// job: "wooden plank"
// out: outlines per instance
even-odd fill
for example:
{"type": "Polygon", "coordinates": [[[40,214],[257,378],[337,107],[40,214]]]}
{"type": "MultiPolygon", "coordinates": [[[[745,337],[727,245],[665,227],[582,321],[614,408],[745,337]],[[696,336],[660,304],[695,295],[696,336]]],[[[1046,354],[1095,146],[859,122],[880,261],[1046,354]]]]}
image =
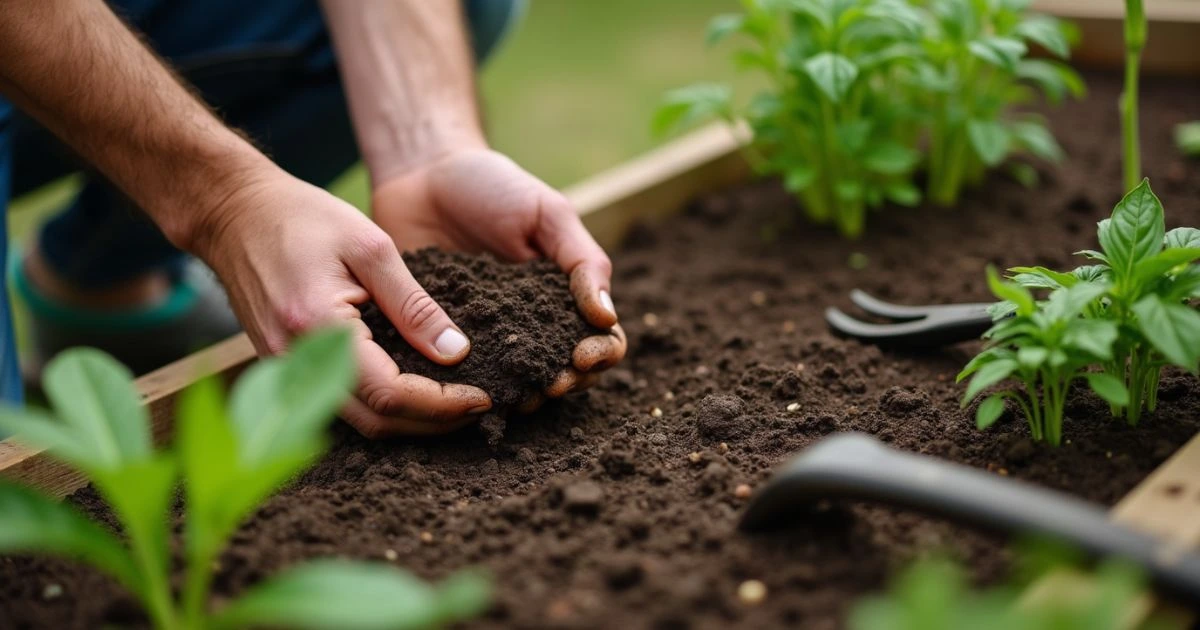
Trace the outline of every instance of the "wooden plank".
{"type": "MultiPolygon", "coordinates": [[[[1148,38],[1141,62],[1142,69],[1148,73],[1195,76],[1200,73],[1200,0],[1146,0],[1145,7],[1148,23],[1148,38]]],[[[1081,35],[1080,45],[1072,54],[1071,63],[1080,67],[1123,68],[1125,56],[1123,34],[1124,0],[1035,0],[1033,6],[1035,10],[1069,19],[1080,27],[1081,35]]]]}
{"type": "MultiPolygon", "coordinates": [[[[245,334],[240,334],[202,351],[195,353],[137,379],[136,386],[149,410],[152,427],[156,440],[163,440],[170,432],[177,394],[190,384],[201,378],[218,373],[233,379],[255,356],[253,348],[245,334]]],[[[47,456],[39,449],[30,449],[11,440],[0,441],[0,472],[6,479],[42,489],[56,497],[64,497],[87,483],[82,476],[68,467],[47,456]]]]}

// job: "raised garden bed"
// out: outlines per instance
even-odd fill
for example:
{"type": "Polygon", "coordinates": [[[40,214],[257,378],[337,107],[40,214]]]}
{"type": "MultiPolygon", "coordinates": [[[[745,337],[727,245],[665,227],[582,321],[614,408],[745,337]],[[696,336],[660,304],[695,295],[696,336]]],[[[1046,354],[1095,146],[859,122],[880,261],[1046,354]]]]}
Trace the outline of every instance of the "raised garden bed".
{"type": "MultiPolygon", "coordinates": [[[[474,627],[836,627],[855,597],[880,587],[895,568],[921,551],[946,547],[967,561],[981,580],[997,576],[1008,560],[1003,542],[935,520],[872,506],[836,506],[800,530],[748,537],[734,531],[744,495],[790,454],[835,431],[866,431],[904,449],[934,454],[1113,505],[1125,496],[1116,516],[1194,546],[1200,536],[1200,492],[1174,469],[1145,478],[1200,430],[1200,386],[1194,377],[1172,372],[1164,378],[1159,409],[1134,430],[1109,419],[1105,404],[1083,392],[1070,399],[1062,449],[1032,445],[1020,418],[1007,417],[986,433],[977,432],[952,378],[976,349],[970,344],[922,354],[887,353],[828,335],[821,312],[829,304],[847,307],[846,294],[855,287],[898,302],[927,303],[990,299],[980,271],[986,263],[1068,266],[1067,251],[1092,245],[1093,226],[1122,194],[1114,105],[1120,85],[1112,75],[1089,74],[1090,98],[1047,113],[1070,158],[1059,170],[1042,169],[1042,186],[1033,191],[997,176],[953,209],[888,210],[858,244],[848,245],[827,231],[787,222],[796,209],[775,183],[736,186],[692,202],[679,219],[636,228],[614,253],[616,298],[631,345],[626,361],[593,390],[511,423],[496,448],[473,430],[439,440],[372,443],[339,426],[334,449],[324,461],[264,507],[237,535],[221,562],[216,591],[225,597],[303,557],[337,555],[389,560],[432,578],[472,564],[487,567],[497,576],[498,602],[474,627]],[[766,583],[763,603],[749,607],[737,599],[738,584],[751,577],[766,583]],[[868,255],[863,270],[847,264],[853,250],[868,255]]],[[[138,608],[110,580],[72,563],[20,557],[0,559],[0,627],[79,627],[139,622],[138,608]],[[62,593],[46,598],[49,584],[59,585],[62,593]]],[[[722,134],[710,131],[659,155],[683,171],[645,169],[645,162],[571,192],[584,208],[603,207],[590,224],[599,233],[617,235],[638,206],[671,214],[682,197],[744,175],[722,134]],[[635,195],[605,196],[630,175],[646,178],[635,195]]],[[[1148,77],[1143,87],[1145,169],[1168,210],[1168,226],[1200,224],[1200,163],[1178,157],[1171,144],[1172,125],[1200,116],[1200,85],[1148,77]]],[[[66,491],[77,484],[37,456],[4,444],[0,456],[6,473],[66,491]]],[[[195,365],[184,364],[142,382],[163,387],[150,397],[164,411],[182,375],[194,376],[195,365]]],[[[244,342],[231,341],[205,369],[222,370],[247,359],[244,342]]],[[[71,499],[95,509],[94,494],[85,489],[71,499]]]]}

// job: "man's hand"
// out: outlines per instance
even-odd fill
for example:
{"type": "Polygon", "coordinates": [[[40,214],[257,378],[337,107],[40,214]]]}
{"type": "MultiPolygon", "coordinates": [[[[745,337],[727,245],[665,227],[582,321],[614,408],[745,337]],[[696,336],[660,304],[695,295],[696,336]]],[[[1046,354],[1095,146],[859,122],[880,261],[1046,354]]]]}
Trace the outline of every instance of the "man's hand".
{"type": "Polygon", "coordinates": [[[414,374],[401,374],[395,362],[372,339],[355,306],[373,298],[410,344],[428,358],[445,366],[459,362],[469,351],[469,341],[409,273],[390,237],[354,208],[326,192],[274,169],[261,177],[253,178],[209,214],[193,243],[195,251],[215,270],[227,287],[234,309],[260,354],[282,353],[293,337],[315,327],[345,321],[354,327],[360,376],[357,397],[343,411],[343,417],[365,436],[442,433],[470,422],[469,416],[490,409],[490,398],[480,389],[464,385],[442,384],[414,374]]]}
{"type": "Polygon", "coordinates": [[[373,192],[374,220],[394,239],[401,252],[435,244],[445,249],[473,252],[486,251],[508,261],[522,261],[543,256],[557,263],[570,278],[572,292],[584,318],[595,327],[613,329],[612,334],[595,336],[580,341],[573,355],[573,369],[566,370],[544,393],[551,398],[591,385],[594,374],[615,364],[625,355],[626,339],[618,324],[610,293],[611,262],[588,232],[567,199],[501,154],[477,146],[449,153],[429,164],[380,183],[373,192]]]}

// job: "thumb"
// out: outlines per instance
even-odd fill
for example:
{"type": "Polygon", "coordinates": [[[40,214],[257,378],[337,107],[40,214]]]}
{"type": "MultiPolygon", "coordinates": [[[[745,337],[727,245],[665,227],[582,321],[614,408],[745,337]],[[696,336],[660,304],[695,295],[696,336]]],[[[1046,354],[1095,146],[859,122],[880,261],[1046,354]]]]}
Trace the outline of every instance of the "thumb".
{"type": "Polygon", "coordinates": [[[351,270],[387,317],[411,346],[430,360],[443,365],[455,365],[465,357],[471,348],[469,340],[431,296],[423,289],[405,265],[393,241],[380,230],[381,243],[369,248],[350,262],[351,270]]]}

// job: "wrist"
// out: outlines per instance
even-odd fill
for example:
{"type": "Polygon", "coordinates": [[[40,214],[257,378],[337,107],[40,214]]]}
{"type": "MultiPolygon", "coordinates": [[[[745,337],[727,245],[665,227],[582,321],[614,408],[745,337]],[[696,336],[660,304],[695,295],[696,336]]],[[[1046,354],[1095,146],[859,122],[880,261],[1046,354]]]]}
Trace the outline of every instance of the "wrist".
{"type": "Polygon", "coordinates": [[[429,118],[412,121],[403,128],[364,134],[374,140],[366,141],[361,149],[374,188],[424,167],[433,164],[454,153],[467,150],[488,149],[488,143],[472,113],[468,119],[441,119],[429,118]]]}

